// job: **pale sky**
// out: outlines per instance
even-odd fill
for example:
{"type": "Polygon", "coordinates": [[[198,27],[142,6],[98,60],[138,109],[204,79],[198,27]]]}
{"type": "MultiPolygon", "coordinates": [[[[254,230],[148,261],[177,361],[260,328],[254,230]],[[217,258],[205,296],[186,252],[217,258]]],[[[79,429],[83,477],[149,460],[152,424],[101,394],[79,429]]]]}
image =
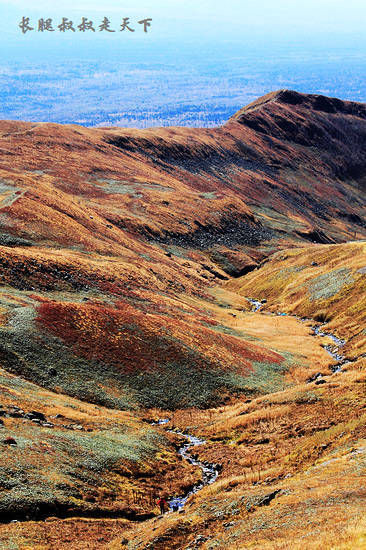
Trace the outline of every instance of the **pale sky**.
{"type": "Polygon", "coordinates": [[[304,24],[311,24],[316,27],[326,24],[333,25],[339,28],[346,24],[357,24],[360,28],[365,21],[366,6],[364,0],[220,0],[158,0],[129,0],[121,1],[104,0],[101,4],[100,0],[81,0],[75,1],[69,0],[58,2],[55,8],[49,0],[36,0],[32,2],[28,0],[14,0],[6,1],[0,0],[0,7],[3,16],[7,10],[16,10],[49,11],[51,5],[51,11],[62,13],[66,10],[78,12],[87,11],[98,13],[108,12],[117,14],[126,10],[131,11],[152,11],[157,15],[167,15],[177,18],[183,17],[192,18],[198,17],[203,20],[208,17],[212,19],[235,19],[243,23],[247,20],[251,23],[264,21],[269,18],[274,18],[278,22],[283,19],[285,23],[298,21],[304,24]]]}
{"type": "Polygon", "coordinates": [[[230,46],[241,53],[249,49],[268,50],[281,45],[289,51],[300,51],[304,48],[331,52],[349,48],[365,55],[366,43],[366,0],[126,0],[122,1],[103,0],[66,0],[62,2],[52,3],[48,0],[0,0],[0,58],[10,60],[23,56],[48,59],[53,56],[62,55],[81,59],[85,56],[122,55],[132,55],[138,50],[148,63],[157,55],[162,59],[167,51],[176,50],[181,56],[186,50],[189,57],[194,52],[196,58],[207,56],[207,49],[218,52],[230,46]],[[69,17],[77,27],[83,17],[91,18],[97,28],[104,16],[110,18],[114,29],[118,29],[123,17],[130,17],[136,29],[135,33],[75,32],[60,33],[56,28],[63,17],[69,17]],[[32,26],[36,27],[40,18],[52,18],[56,33],[40,33],[35,31],[22,35],[18,25],[23,16],[30,17],[32,26]],[[153,18],[151,29],[146,35],[136,21],[147,17],[153,18]]]}

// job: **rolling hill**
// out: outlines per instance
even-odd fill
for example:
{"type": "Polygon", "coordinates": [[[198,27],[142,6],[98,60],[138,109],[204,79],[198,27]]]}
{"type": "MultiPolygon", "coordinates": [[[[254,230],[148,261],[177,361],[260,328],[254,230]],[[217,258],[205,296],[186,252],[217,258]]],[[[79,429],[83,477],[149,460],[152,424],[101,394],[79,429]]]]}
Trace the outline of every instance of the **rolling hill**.
{"type": "Polygon", "coordinates": [[[19,518],[20,523],[0,526],[0,542],[10,536],[15,548],[54,548],[92,548],[121,547],[121,528],[127,548],[184,548],[185,539],[201,548],[284,548],[289,536],[300,549],[303,536],[332,548],[325,524],[335,526],[337,516],[347,545],[351,537],[346,511],[349,505],[355,522],[361,516],[363,493],[359,487],[364,465],[365,414],[365,255],[366,105],[283,90],[269,94],[241,110],[219,129],[157,128],[143,130],[0,121],[0,373],[3,458],[0,464],[0,512],[3,522],[19,518]],[[197,451],[202,460],[220,465],[220,479],[188,500],[183,516],[175,513],[156,519],[156,498],[160,493],[180,494],[193,486],[202,472],[179,457],[180,436],[147,423],[169,417],[172,428],[197,434],[207,441],[197,451]],[[315,481],[314,499],[304,497],[309,474],[315,481]],[[293,507],[295,521],[279,523],[279,514],[293,507]],[[42,547],[43,519],[51,517],[47,545],[42,547]],[[304,498],[308,503],[307,522],[301,523],[304,498]],[[319,518],[317,536],[310,534],[319,518]],[[335,478],[344,479],[337,489],[335,478]]]}

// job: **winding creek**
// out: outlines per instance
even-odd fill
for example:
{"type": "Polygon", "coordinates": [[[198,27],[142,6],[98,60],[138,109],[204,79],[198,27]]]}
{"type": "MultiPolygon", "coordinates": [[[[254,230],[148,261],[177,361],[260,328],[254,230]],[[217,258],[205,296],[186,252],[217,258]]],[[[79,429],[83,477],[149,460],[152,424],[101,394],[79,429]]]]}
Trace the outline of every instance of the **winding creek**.
{"type": "MultiPolygon", "coordinates": [[[[200,468],[202,472],[202,480],[196,484],[182,495],[174,497],[168,501],[169,510],[173,512],[179,511],[183,509],[189,497],[203,489],[206,486],[215,482],[219,475],[221,469],[219,464],[210,463],[198,460],[192,452],[194,448],[206,443],[207,442],[192,435],[165,427],[166,431],[170,432],[185,438],[186,442],[178,449],[178,454],[189,463],[200,468]]],[[[327,344],[322,346],[337,363],[331,366],[332,372],[340,372],[344,364],[348,362],[346,357],[340,352],[346,342],[333,334],[322,330],[326,323],[318,325],[313,325],[312,330],[314,337],[329,337],[334,343],[334,345],[327,344]]],[[[259,312],[265,304],[266,300],[262,301],[250,298],[246,298],[252,305],[252,312],[259,312]]],[[[169,417],[151,423],[152,425],[167,426],[170,421],[169,417]]],[[[289,314],[281,312],[272,313],[268,311],[268,314],[276,316],[290,316],[289,314]]],[[[293,317],[303,322],[308,322],[313,319],[301,318],[295,315],[293,317]]],[[[321,372],[315,377],[317,379],[322,377],[321,372]]]]}
{"type": "Polygon", "coordinates": [[[331,369],[334,373],[342,371],[342,366],[348,362],[345,356],[340,352],[341,348],[345,345],[346,341],[340,339],[331,333],[327,332],[323,332],[321,329],[325,324],[321,325],[313,326],[312,329],[315,336],[323,337],[327,337],[332,339],[335,344],[334,346],[328,345],[323,346],[325,350],[329,353],[331,357],[337,361],[336,365],[331,365],[331,369]]]}
{"type": "MultiPolygon", "coordinates": [[[[168,501],[170,511],[178,511],[183,509],[189,497],[198,492],[206,486],[215,482],[221,469],[219,464],[204,462],[199,460],[192,454],[191,450],[198,446],[205,444],[207,442],[192,435],[171,429],[167,429],[168,432],[184,437],[187,441],[178,450],[179,455],[190,464],[200,467],[202,474],[202,480],[194,485],[192,488],[182,495],[174,497],[168,501]]],[[[171,419],[160,419],[152,425],[165,425],[169,423],[171,419]]]]}
{"type": "MultiPolygon", "coordinates": [[[[337,363],[330,367],[333,373],[340,372],[343,366],[349,362],[345,356],[341,352],[341,350],[347,342],[341,339],[329,332],[325,332],[321,329],[327,324],[325,323],[318,325],[314,325],[312,328],[313,335],[316,337],[329,337],[334,343],[334,345],[327,344],[322,346],[337,363]]],[[[252,305],[252,312],[259,312],[266,302],[266,300],[262,301],[250,298],[246,298],[252,305]]],[[[302,318],[296,315],[291,315],[302,322],[314,321],[312,319],[302,318]]],[[[274,313],[268,312],[268,314],[280,316],[292,316],[286,313],[280,312],[274,313]]]]}

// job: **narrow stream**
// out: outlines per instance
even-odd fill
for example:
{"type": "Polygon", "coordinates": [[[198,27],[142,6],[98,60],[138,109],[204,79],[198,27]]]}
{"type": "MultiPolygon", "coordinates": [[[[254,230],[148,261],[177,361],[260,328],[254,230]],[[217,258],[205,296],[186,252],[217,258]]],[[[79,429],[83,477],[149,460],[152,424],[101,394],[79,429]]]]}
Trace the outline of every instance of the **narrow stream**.
{"type": "MultiPolygon", "coordinates": [[[[178,511],[183,509],[189,497],[203,489],[206,486],[215,482],[220,472],[220,465],[201,461],[197,459],[193,456],[191,451],[195,447],[205,444],[206,442],[192,435],[171,429],[167,429],[167,431],[181,436],[186,439],[186,443],[179,448],[178,451],[182,458],[192,465],[200,467],[202,472],[202,480],[196,484],[188,491],[182,495],[173,498],[168,501],[170,511],[178,511]]],[[[333,372],[340,372],[343,365],[347,363],[347,359],[340,352],[341,348],[345,345],[346,341],[340,339],[333,334],[322,330],[326,323],[313,326],[312,330],[315,337],[327,337],[334,341],[334,346],[328,344],[322,347],[338,362],[330,367],[333,372]]],[[[250,298],[246,298],[252,305],[252,312],[259,312],[265,304],[266,300],[262,301],[250,298]]],[[[169,423],[171,419],[165,418],[152,423],[152,425],[165,425],[169,423]]],[[[280,312],[274,313],[268,312],[269,315],[286,316],[289,314],[280,312]]],[[[312,320],[301,318],[295,315],[296,318],[303,322],[312,320]]],[[[323,377],[319,372],[316,378],[323,377]]]]}
{"type": "Polygon", "coordinates": [[[253,306],[252,310],[253,312],[257,312],[263,307],[265,302],[260,301],[255,299],[250,298],[246,298],[252,305],[253,306]]]}
{"type": "Polygon", "coordinates": [[[325,350],[329,353],[331,357],[337,361],[337,364],[331,365],[331,369],[334,373],[342,371],[342,366],[347,363],[346,357],[340,353],[341,348],[345,345],[346,341],[340,339],[331,333],[327,332],[323,332],[321,329],[326,323],[322,325],[313,326],[312,329],[315,336],[324,337],[328,337],[334,341],[335,345],[327,345],[323,346],[325,350]]]}
{"type": "MultiPolygon", "coordinates": [[[[194,436],[178,431],[169,428],[167,431],[181,436],[185,438],[187,442],[178,449],[178,454],[182,456],[182,458],[192,465],[201,467],[202,473],[202,480],[196,484],[188,491],[184,494],[173,498],[168,501],[170,511],[178,511],[183,509],[189,497],[198,492],[206,486],[215,482],[220,472],[220,465],[201,461],[195,458],[190,451],[195,447],[205,444],[206,442],[194,436]]],[[[169,423],[170,419],[161,419],[152,424],[165,425],[169,423]]]]}
{"type": "MultiPolygon", "coordinates": [[[[340,372],[342,369],[343,365],[347,364],[348,362],[345,356],[341,353],[341,349],[346,343],[346,341],[340,339],[332,333],[322,331],[322,328],[327,324],[324,323],[320,325],[314,325],[312,329],[314,336],[319,337],[327,337],[333,340],[335,345],[333,346],[329,344],[323,346],[324,348],[329,354],[337,363],[330,367],[333,373],[340,372]]],[[[266,302],[251,298],[246,298],[252,305],[252,312],[259,312],[266,302]]],[[[274,313],[268,313],[270,314],[280,316],[290,316],[289,314],[280,312],[274,313]]],[[[303,322],[312,320],[307,318],[303,319],[295,315],[292,316],[296,318],[303,322]]]]}

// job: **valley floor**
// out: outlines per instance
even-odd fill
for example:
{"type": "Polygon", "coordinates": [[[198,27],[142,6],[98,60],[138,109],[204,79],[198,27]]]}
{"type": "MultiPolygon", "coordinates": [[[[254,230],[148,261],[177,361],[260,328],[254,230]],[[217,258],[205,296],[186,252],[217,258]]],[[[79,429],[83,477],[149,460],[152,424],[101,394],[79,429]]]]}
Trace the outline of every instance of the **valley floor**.
{"type": "Polygon", "coordinates": [[[123,549],[127,550],[344,549],[365,548],[366,375],[366,228],[364,220],[366,105],[282,89],[250,103],[219,128],[151,128],[144,130],[0,121],[0,550],[46,550],[123,549]],[[158,499],[185,496],[201,481],[203,464],[218,465],[219,477],[187,498],[184,509],[159,516],[158,499]],[[183,452],[184,433],[205,442],[183,452]],[[156,422],[169,417],[168,425],[156,422]]]}
{"type": "MultiPolygon", "coordinates": [[[[313,321],[302,321],[292,316],[271,314],[265,309],[255,313],[245,310],[243,299],[229,289],[217,288],[212,290],[215,300],[210,307],[226,327],[291,358],[291,365],[285,377],[283,387],[276,391],[277,380],[271,381],[267,373],[256,377],[256,384],[263,384],[264,395],[234,398],[226,405],[203,410],[197,408],[173,411],[155,410],[145,411],[141,420],[150,421],[170,417],[169,427],[195,434],[207,442],[193,449],[201,461],[220,464],[222,469],[217,481],[189,498],[183,512],[170,512],[162,517],[153,505],[154,518],[135,521],[86,517],[61,519],[49,517],[41,521],[13,522],[0,526],[0,547],[6,549],[77,549],[126,548],[130,550],[157,549],[239,549],[243,548],[284,549],[343,549],[366,548],[366,525],[364,517],[366,460],[366,392],[362,358],[345,366],[342,372],[333,373],[331,367],[335,362],[324,348],[330,338],[315,336],[311,329],[313,321]]],[[[155,490],[170,497],[188,490],[177,486],[176,476],[180,476],[175,464],[169,476],[161,480],[155,490]]],[[[151,427],[163,437],[169,436],[162,425],[151,427]]],[[[78,419],[83,425],[90,412],[85,405],[84,417],[78,419]]],[[[125,414],[108,411],[110,418],[125,414]]]]}

